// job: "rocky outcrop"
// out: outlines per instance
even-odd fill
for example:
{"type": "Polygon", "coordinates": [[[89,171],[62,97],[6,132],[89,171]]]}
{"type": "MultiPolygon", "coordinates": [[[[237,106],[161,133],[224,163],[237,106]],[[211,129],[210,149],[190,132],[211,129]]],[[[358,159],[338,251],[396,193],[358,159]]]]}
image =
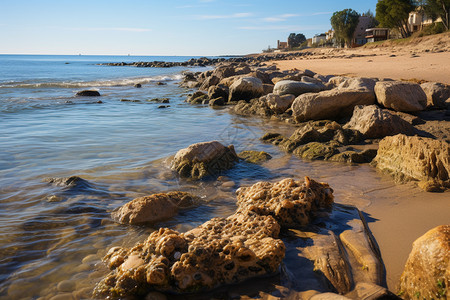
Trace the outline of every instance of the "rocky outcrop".
{"type": "Polygon", "coordinates": [[[329,209],[333,202],[332,190],[328,185],[306,178],[304,183],[286,179],[274,184],[266,182],[256,184],[251,187],[238,189],[238,211],[227,218],[215,218],[186,233],[181,233],[165,228],[153,232],[146,241],[128,249],[116,247],[110,249],[103,260],[113,271],[96,285],[94,293],[96,297],[113,297],[144,296],[152,290],[179,292],[191,292],[211,289],[220,285],[242,282],[247,279],[277,272],[285,253],[285,245],[278,237],[281,227],[306,225],[320,209],[329,209]]]}
{"type": "Polygon", "coordinates": [[[444,141],[435,140],[430,138],[424,138],[415,136],[410,137],[400,134],[392,137],[387,137],[380,141],[377,155],[373,162],[378,169],[389,172],[399,181],[410,180],[419,180],[425,188],[427,186],[430,191],[442,188],[450,188],[450,144],[444,141]]]}
{"type": "Polygon", "coordinates": [[[273,157],[268,153],[263,151],[259,151],[248,150],[244,151],[243,151],[238,154],[238,157],[249,163],[257,164],[261,164],[266,161],[270,160],[273,157]]]}
{"type": "Polygon", "coordinates": [[[424,110],[427,105],[427,97],[420,85],[414,83],[393,81],[381,81],[376,83],[375,88],[376,97],[379,104],[397,111],[408,112],[415,112],[424,110]]]}
{"type": "Polygon", "coordinates": [[[428,107],[439,108],[446,108],[446,101],[450,99],[450,85],[443,84],[441,83],[432,82],[422,83],[421,86],[422,90],[424,91],[427,97],[427,105],[428,107]]]}
{"type": "Polygon", "coordinates": [[[319,93],[310,93],[304,94],[296,98],[292,105],[293,117],[299,122],[314,120],[337,119],[344,117],[347,117],[352,115],[354,107],[358,105],[370,105],[375,103],[375,97],[372,92],[365,90],[337,89],[327,91],[323,91],[319,93]]]}
{"type": "Polygon", "coordinates": [[[232,109],[231,111],[239,115],[247,116],[252,115],[257,115],[261,116],[266,117],[273,115],[275,113],[269,107],[267,102],[264,96],[262,97],[257,99],[253,99],[248,102],[243,100],[238,102],[232,109]]]}
{"type": "Polygon", "coordinates": [[[266,101],[268,106],[274,113],[281,114],[283,113],[290,108],[292,104],[295,99],[295,96],[291,94],[288,94],[280,96],[272,93],[265,96],[266,101]]]}
{"type": "Polygon", "coordinates": [[[308,82],[304,82],[289,80],[283,80],[277,82],[274,87],[274,94],[281,95],[279,96],[284,95],[291,94],[295,96],[298,96],[305,93],[315,93],[319,92],[325,88],[314,83],[308,82]]]}
{"type": "Polygon", "coordinates": [[[223,98],[225,101],[225,103],[228,99],[229,93],[229,89],[227,86],[218,84],[220,85],[215,85],[210,87],[208,90],[208,96],[210,99],[223,98]]]}
{"type": "Polygon", "coordinates": [[[97,91],[95,90],[82,90],[84,91],[80,91],[76,93],[76,96],[91,97],[97,97],[102,95],[97,91]]]}
{"type": "Polygon", "coordinates": [[[200,91],[196,91],[196,92],[192,94],[192,95],[187,98],[186,102],[190,103],[191,104],[200,104],[204,103],[204,102],[209,100],[209,99],[208,95],[200,91]]]}
{"type": "Polygon", "coordinates": [[[285,179],[275,183],[265,182],[259,182],[250,187],[241,187],[236,191],[238,202],[238,208],[237,212],[242,212],[249,211],[257,213],[259,215],[269,215],[274,217],[282,227],[293,228],[303,225],[307,225],[314,216],[318,210],[331,208],[333,201],[333,191],[326,183],[319,183],[306,177],[304,182],[296,181],[292,179],[285,179]]]}
{"type": "Polygon", "coordinates": [[[229,101],[250,100],[262,96],[264,91],[263,85],[262,81],[258,78],[252,77],[245,77],[237,80],[230,86],[229,93],[229,101]]]}
{"type": "Polygon", "coordinates": [[[367,138],[372,139],[381,138],[398,134],[413,135],[414,133],[414,127],[409,123],[398,116],[390,113],[388,110],[382,109],[373,104],[369,106],[356,106],[354,109],[353,115],[351,119],[344,127],[359,131],[367,138]]]}
{"type": "Polygon", "coordinates": [[[301,146],[297,147],[293,152],[293,154],[300,158],[314,160],[326,160],[339,153],[339,151],[335,145],[331,144],[331,145],[323,143],[315,142],[311,142],[301,146]]]}
{"type": "Polygon", "coordinates": [[[450,225],[441,225],[429,231],[419,238],[413,244],[413,248],[409,256],[400,280],[400,288],[399,295],[404,299],[449,299],[450,295],[450,225]]]}
{"type": "Polygon", "coordinates": [[[168,193],[161,193],[137,198],[127,203],[112,213],[112,218],[118,222],[125,224],[142,224],[155,223],[175,216],[180,208],[185,208],[190,207],[198,203],[199,198],[185,192],[170,192],[168,193]]]}
{"type": "Polygon", "coordinates": [[[191,145],[187,148],[178,151],[172,161],[171,168],[177,172],[182,177],[194,179],[200,179],[207,176],[214,176],[222,171],[230,169],[239,160],[235,152],[233,145],[226,147],[216,141],[211,142],[204,142],[191,145]]]}

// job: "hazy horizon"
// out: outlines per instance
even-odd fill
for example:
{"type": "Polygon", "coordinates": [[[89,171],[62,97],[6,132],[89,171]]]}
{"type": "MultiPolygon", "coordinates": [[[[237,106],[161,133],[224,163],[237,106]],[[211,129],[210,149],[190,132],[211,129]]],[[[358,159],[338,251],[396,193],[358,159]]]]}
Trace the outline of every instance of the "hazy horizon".
{"type": "Polygon", "coordinates": [[[41,1],[20,0],[0,3],[0,38],[2,42],[0,46],[0,54],[47,55],[85,55],[178,56],[202,56],[241,55],[260,52],[269,46],[276,47],[277,40],[285,41],[290,33],[302,33],[308,38],[327,31],[331,28],[330,17],[334,11],[352,8],[361,14],[370,9],[374,13],[377,0],[361,1],[352,0],[344,1],[320,0],[313,3],[305,1],[280,1],[228,0],[171,0],[163,2],[146,2],[135,0],[126,2],[101,0],[89,2],[85,0],[75,2],[46,0],[41,1]]]}

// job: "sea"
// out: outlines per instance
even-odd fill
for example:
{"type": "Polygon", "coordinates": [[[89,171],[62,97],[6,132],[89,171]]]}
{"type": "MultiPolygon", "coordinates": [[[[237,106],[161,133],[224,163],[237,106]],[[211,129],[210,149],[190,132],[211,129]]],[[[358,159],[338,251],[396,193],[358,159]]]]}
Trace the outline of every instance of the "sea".
{"type": "Polygon", "coordinates": [[[240,116],[230,113],[229,108],[211,108],[207,105],[192,105],[185,102],[188,95],[195,91],[178,86],[185,72],[207,71],[205,67],[142,68],[130,66],[106,66],[101,63],[148,61],[186,61],[193,57],[153,56],[110,56],[0,55],[0,299],[90,299],[94,285],[109,272],[101,259],[112,246],[130,247],[145,240],[150,233],[162,226],[185,232],[214,217],[229,216],[236,208],[235,189],[263,180],[273,181],[288,177],[300,180],[306,175],[318,180],[328,182],[335,191],[336,202],[353,205],[361,209],[369,208],[376,200],[401,198],[404,189],[396,187],[390,178],[378,173],[371,166],[314,161],[303,161],[279,150],[276,146],[265,144],[259,139],[267,132],[273,131],[288,135],[296,128],[279,121],[240,116]],[[248,150],[267,151],[273,158],[260,166],[241,162],[215,179],[196,182],[179,179],[170,168],[171,157],[179,150],[194,143],[217,140],[225,145],[233,144],[237,152],[248,150]],[[202,201],[198,206],[182,211],[172,219],[150,226],[132,226],[115,223],[110,216],[112,211],[137,197],[174,190],[187,191],[201,197],[202,201]],[[51,179],[77,176],[83,179],[80,185],[65,186],[51,179]],[[101,97],[77,97],[76,92],[87,89],[100,91],[101,97]],[[156,98],[167,98],[170,103],[157,103],[156,98]]]}

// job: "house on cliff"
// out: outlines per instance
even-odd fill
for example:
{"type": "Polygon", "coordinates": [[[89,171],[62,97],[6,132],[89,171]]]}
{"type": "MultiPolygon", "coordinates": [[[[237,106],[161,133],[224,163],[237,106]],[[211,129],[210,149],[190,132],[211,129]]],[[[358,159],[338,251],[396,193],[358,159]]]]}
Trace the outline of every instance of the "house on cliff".
{"type": "Polygon", "coordinates": [[[418,6],[416,10],[410,13],[408,19],[408,29],[411,33],[423,30],[425,27],[433,24],[438,22],[442,22],[442,21],[441,17],[433,21],[433,19],[426,14],[423,8],[424,7],[418,6]]]}

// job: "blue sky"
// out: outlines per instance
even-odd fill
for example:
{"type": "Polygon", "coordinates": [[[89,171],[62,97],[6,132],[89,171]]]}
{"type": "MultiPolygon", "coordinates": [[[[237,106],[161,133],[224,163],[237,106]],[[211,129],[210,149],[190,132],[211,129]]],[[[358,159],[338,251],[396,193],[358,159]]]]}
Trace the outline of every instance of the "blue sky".
{"type": "Polygon", "coordinates": [[[327,0],[167,0],[160,1],[148,0],[88,0],[0,0],[0,54],[65,54],[106,55],[206,55],[243,54],[260,52],[270,46],[275,47],[278,39],[286,40],[290,32],[303,33],[308,38],[331,29],[330,18],[333,12],[350,8],[362,13],[370,9],[374,13],[377,0],[349,0],[345,1],[327,0]]]}

